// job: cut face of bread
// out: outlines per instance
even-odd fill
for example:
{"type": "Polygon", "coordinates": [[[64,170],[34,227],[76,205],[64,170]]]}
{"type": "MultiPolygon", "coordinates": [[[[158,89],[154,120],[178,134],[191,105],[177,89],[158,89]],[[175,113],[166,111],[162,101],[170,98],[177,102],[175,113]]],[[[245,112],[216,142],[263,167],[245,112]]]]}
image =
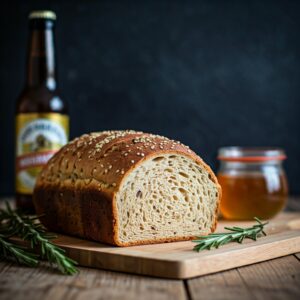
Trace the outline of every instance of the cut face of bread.
{"type": "Polygon", "coordinates": [[[178,153],[169,153],[167,154],[160,154],[147,158],[126,176],[120,186],[115,198],[116,202],[118,221],[117,227],[118,231],[118,239],[120,244],[143,243],[155,240],[180,240],[198,235],[210,233],[215,226],[218,201],[219,196],[218,185],[212,180],[208,170],[189,157],[178,153]]]}

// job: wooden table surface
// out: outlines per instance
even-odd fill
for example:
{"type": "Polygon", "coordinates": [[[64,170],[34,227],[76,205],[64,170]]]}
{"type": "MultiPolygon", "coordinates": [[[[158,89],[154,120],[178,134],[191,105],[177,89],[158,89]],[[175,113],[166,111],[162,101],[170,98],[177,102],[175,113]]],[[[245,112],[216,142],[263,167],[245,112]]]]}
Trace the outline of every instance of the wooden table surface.
{"type": "MultiPolygon", "coordinates": [[[[34,300],[38,299],[51,300],[111,299],[149,299],[153,300],[168,299],[226,299],[230,300],[239,299],[300,299],[300,252],[295,254],[251,265],[188,280],[174,280],[157,278],[79,267],[79,274],[72,276],[61,275],[44,263],[40,268],[29,268],[6,262],[0,262],[0,299],[15,300],[34,300]]],[[[300,199],[290,198],[288,210],[300,211],[300,199]]]]}

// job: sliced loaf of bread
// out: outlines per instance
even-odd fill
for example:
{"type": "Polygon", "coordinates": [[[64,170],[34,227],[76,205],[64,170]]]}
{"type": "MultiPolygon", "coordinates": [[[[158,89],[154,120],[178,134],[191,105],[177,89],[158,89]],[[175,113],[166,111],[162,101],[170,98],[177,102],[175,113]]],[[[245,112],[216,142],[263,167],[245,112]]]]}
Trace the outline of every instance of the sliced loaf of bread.
{"type": "Polygon", "coordinates": [[[77,236],[88,239],[120,246],[124,246],[193,239],[197,235],[205,235],[215,230],[217,221],[217,214],[221,193],[221,189],[213,172],[197,155],[186,146],[180,143],[161,136],[132,131],[107,131],[96,133],[86,134],[74,140],[62,148],[48,163],[38,178],[34,192],[34,202],[37,213],[43,215],[41,221],[51,230],[77,236]]]}

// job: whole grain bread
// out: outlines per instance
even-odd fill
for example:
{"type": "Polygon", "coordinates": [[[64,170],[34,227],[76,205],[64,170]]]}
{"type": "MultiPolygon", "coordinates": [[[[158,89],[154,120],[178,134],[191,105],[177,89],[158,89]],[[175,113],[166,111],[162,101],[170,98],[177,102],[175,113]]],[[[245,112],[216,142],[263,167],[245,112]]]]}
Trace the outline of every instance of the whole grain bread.
{"type": "Polygon", "coordinates": [[[195,153],[181,143],[161,136],[128,130],[126,131],[109,131],[87,134],[75,139],[60,150],[57,154],[53,156],[39,176],[35,187],[33,199],[37,214],[42,215],[41,220],[46,227],[51,230],[84,238],[120,246],[125,246],[192,239],[196,235],[205,235],[215,230],[217,221],[217,214],[221,193],[221,189],[213,172],[195,153]]]}

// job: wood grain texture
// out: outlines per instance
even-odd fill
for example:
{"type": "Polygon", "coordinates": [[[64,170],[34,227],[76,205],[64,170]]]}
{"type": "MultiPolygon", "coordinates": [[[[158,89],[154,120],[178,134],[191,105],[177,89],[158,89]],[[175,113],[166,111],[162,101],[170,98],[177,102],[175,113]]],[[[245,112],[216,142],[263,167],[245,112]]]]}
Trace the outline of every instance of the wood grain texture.
{"type": "Polygon", "coordinates": [[[252,292],[256,299],[295,299],[299,299],[300,291],[300,262],[293,256],[289,256],[265,262],[261,264],[253,265],[248,267],[242,268],[238,270],[245,283],[252,292]]]}
{"type": "Polygon", "coordinates": [[[181,300],[186,299],[186,293],[183,281],[163,279],[150,278],[98,270],[86,268],[80,268],[80,273],[73,276],[67,276],[61,275],[47,267],[34,269],[23,267],[13,264],[0,262],[0,300],[41,300],[39,299],[47,300],[75,300],[118,299],[127,300],[136,299],[151,300],[156,299],[161,300],[176,299],[181,300]]]}
{"type": "Polygon", "coordinates": [[[293,255],[236,269],[200,277],[186,281],[186,291],[182,280],[174,280],[158,279],[134,275],[118,273],[86,268],[80,268],[80,274],[73,276],[63,276],[49,268],[44,264],[42,268],[34,269],[23,267],[13,264],[0,262],[0,300],[7,300],[14,299],[19,300],[34,300],[38,299],[51,300],[108,299],[159,299],[190,299],[194,300],[207,299],[225,300],[246,299],[299,299],[300,293],[299,283],[300,275],[300,263],[293,255]]]}
{"type": "MultiPolygon", "coordinates": [[[[294,253],[300,251],[300,213],[284,213],[272,220],[266,229],[268,235],[259,239],[255,242],[246,239],[243,244],[232,243],[212,251],[205,251],[197,253],[192,250],[194,245],[191,241],[173,243],[138,246],[119,248],[66,236],[60,235],[55,242],[60,246],[66,249],[69,256],[77,261],[80,265],[85,266],[111,270],[154,276],[169,278],[179,278],[184,279],[212,273],[258,262],[294,253]],[[235,256],[234,260],[230,259],[235,256]]],[[[218,231],[223,231],[225,226],[240,226],[244,227],[253,224],[253,222],[237,222],[221,221],[218,227],[218,231]]]]}
{"type": "Polygon", "coordinates": [[[290,255],[285,257],[231,270],[189,280],[187,283],[187,287],[193,300],[208,299],[218,300],[253,299],[263,300],[268,299],[299,299],[300,293],[300,263],[294,256],[290,255]]]}
{"type": "Polygon", "coordinates": [[[211,299],[218,300],[240,300],[242,295],[243,300],[249,300],[254,298],[251,290],[246,286],[237,269],[233,269],[228,271],[203,276],[193,279],[187,280],[187,288],[192,300],[199,300],[203,299],[207,300],[211,299]]]}

